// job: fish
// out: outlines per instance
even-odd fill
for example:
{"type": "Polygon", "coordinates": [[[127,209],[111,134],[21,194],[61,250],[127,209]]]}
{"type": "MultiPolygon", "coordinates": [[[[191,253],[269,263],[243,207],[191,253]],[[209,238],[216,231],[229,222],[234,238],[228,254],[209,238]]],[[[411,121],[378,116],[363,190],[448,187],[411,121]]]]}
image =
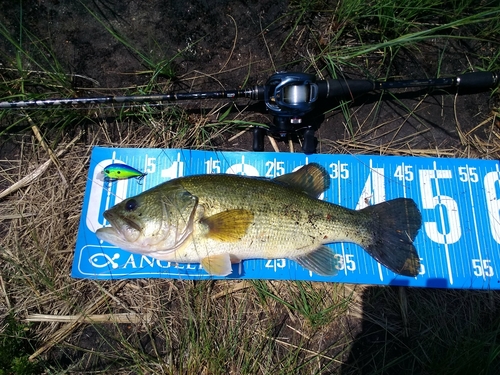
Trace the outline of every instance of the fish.
{"type": "Polygon", "coordinates": [[[282,175],[273,179],[224,174],[193,175],[172,179],[135,196],[126,199],[102,213],[109,225],[96,230],[97,238],[127,251],[174,263],[200,263],[209,275],[228,276],[232,271],[232,264],[249,259],[290,259],[308,270],[323,276],[334,276],[340,267],[339,258],[326,244],[340,242],[349,242],[359,245],[378,262],[398,275],[413,277],[419,275],[420,259],[413,242],[422,224],[421,214],[415,202],[409,198],[397,198],[355,211],[317,198],[330,187],[330,176],[323,166],[312,162],[291,173],[282,175]]]}
{"type": "Polygon", "coordinates": [[[144,178],[147,174],[140,171],[126,164],[118,163],[114,163],[105,167],[102,172],[104,175],[104,182],[113,182],[118,180],[134,178],[140,183],[144,178]]]}

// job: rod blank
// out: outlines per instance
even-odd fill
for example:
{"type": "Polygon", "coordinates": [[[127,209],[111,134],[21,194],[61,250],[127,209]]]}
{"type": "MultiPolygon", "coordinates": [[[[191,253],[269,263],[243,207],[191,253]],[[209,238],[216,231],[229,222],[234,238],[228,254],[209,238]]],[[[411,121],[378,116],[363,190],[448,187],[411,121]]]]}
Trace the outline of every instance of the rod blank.
{"type": "MultiPolygon", "coordinates": [[[[319,99],[324,99],[356,94],[362,94],[377,90],[413,87],[455,87],[471,89],[486,89],[495,87],[499,82],[500,72],[474,72],[464,74],[451,78],[422,79],[410,80],[388,81],[384,82],[367,80],[325,80],[317,81],[319,99]]],[[[248,98],[256,100],[264,100],[264,94],[267,86],[256,86],[252,89],[238,90],[162,94],[152,95],[114,96],[94,97],[46,99],[21,101],[8,101],[0,102],[0,109],[38,108],[64,106],[78,106],[96,104],[113,104],[159,102],[169,102],[183,100],[248,98]]]]}

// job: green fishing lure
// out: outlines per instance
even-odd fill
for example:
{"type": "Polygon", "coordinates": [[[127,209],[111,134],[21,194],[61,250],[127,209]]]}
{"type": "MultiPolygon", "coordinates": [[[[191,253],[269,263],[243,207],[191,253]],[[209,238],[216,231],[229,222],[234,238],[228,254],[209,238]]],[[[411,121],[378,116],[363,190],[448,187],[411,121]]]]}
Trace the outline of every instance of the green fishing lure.
{"type": "Polygon", "coordinates": [[[134,178],[140,183],[147,174],[125,164],[118,163],[114,163],[105,167],[103,171],[104,177],[104,182],[113,182],[119,180],[129,179],[134,178]]]}

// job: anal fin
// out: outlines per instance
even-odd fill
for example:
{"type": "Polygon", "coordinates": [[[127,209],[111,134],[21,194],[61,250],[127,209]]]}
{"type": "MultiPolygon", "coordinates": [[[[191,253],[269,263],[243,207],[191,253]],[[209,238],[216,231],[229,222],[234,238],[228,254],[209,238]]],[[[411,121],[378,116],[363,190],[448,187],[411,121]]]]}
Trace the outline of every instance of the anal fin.
{"type": "Polygon", "coordinates": [[[295,261],[303,267],[317,274],[324,276],[335,276],[338,272],[338,260],[335,255],[331,249],[325,246],[320,246],[319,248],[305,255],[291,259],[295,261]]]}
{"type": "Polygon", "coordinates": [[[218,276],[226,276],[232,273],[230,254],[222,254],[209,256],[202,259],[200,263],[207,273],[218,276]]]}

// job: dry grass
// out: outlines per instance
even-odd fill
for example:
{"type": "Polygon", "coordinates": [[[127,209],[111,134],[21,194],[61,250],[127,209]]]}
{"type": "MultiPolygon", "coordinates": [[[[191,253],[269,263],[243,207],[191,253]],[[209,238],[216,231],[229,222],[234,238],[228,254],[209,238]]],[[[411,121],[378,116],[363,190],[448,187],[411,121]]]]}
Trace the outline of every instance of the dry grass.
{"type": "MultiPolygon", "coordinates": [[[[346,350],[348,343],[336,344],[334,351],[329,347],[335,318],[345,316],[347,309],[341,285],[306,286],[310,292],[303,306],[295,306],[299,292],[295,283],[262,282],[258,284],[235,282],[200,282],[169,280],[135,280],[100,282],[73,279],[69,276],[86,180],[86,167],[92,146],[108,135],[104,124],[85,134],[91,140],[87,146],[80,135],[77,142],[69,137],[60,141],[54,153],[58,159],[57,166],[35,137],[27,135],[19,138],[16,144],[18,159],[3,160],[1,176],[11,187],[24,178],[24,185],[9,190],[2,202],[1,266],[2,270],[0,307],[3,317],[12,312],[19,321],[31,322],[36,348],[30,359],[47,358],[52,365],[70,360],[74,369],[108,366],[118,373],[131,370],[120,370],[121,366],[130,366],[140,373],[194,373],[204,369],[209,373],[259,373],[294,365],[314,359],[306,368],[326,362],[341,363],[337,356],[346,350]],[[207,358],[220,350],[219,358],[207,358]]],[[[151,128],[149,135],[133,145],[139,147],[156,147],[165,140],[151,128]]],[[[130,145],[127,137],[121,145],[130,145]]]]}

